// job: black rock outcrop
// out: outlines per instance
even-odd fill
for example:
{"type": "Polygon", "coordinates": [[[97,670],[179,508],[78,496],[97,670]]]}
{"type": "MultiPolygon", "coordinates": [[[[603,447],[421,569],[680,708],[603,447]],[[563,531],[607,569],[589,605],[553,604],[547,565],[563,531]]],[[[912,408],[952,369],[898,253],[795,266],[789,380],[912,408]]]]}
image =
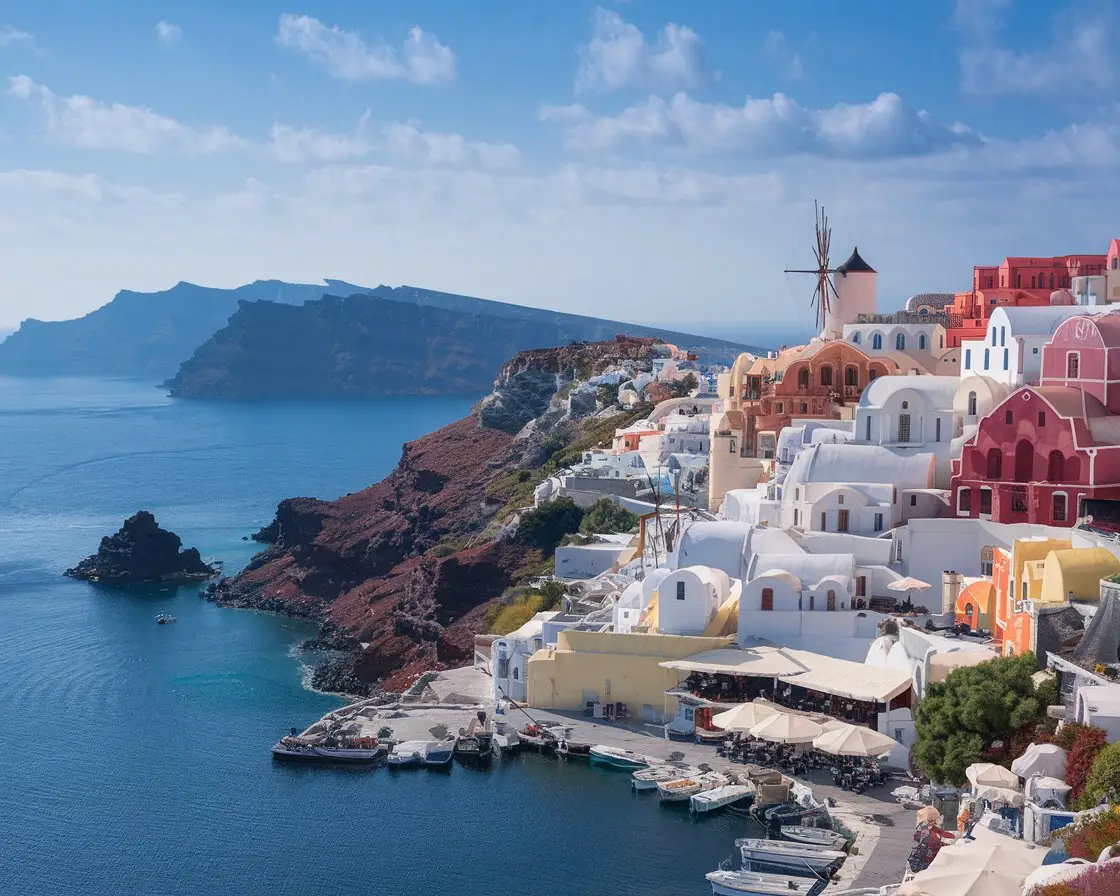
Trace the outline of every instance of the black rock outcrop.
{"type": "Polygon", "coordinates": [[[97,553],[83,560],[76,566],[65,571],[65,575],[76,578],[113,583],[204,580],[219,575],[217,569],[203,562],[196,548],[181,549],[181,538],[174,533],[159,527],[153,515],[147,511],[140,511],[127,519],[115,535],[103,537],[97,553]]]}

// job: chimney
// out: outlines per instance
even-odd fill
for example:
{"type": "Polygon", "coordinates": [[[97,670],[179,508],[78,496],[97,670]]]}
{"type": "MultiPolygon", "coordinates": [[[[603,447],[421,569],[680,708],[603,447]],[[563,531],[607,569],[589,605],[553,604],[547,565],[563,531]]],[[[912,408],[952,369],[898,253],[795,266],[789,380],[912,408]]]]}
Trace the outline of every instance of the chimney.
{"type": "Polygon", "coordinates": [[[943,571],[942,594],[942,613],[953,614],[957,598],[963,589],[963,575],[955,571],[943,571]]]}

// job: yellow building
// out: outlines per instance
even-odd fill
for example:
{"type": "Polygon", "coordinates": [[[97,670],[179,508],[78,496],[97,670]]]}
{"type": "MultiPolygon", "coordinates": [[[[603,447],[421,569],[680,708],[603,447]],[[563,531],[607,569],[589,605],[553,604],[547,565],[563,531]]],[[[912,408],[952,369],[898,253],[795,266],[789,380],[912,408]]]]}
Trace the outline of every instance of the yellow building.
{"type": "Polygon", "coordinates": [[[664,709],[665,691],[678,685],[677,672],[660,667],[660,663],[727,646],[733,643],[734,637],[715,637],[580,631],[570,630],[559,633],[556,646],[537,651],[528,661],[528,705],[539,709],[581,710],[589,703],[623,703],[630,717],[660,718],[664,709]]]}
{"type": "Polygon", "coordinates": [[[1069,600],[1098,600],[1100,591],[1100,580],[1120,571],[1120,560],[1105,548],[1098,547],[1050,551],[1044,562],[1040,601],[1049,604],[1063,603],[1069,600]]]}

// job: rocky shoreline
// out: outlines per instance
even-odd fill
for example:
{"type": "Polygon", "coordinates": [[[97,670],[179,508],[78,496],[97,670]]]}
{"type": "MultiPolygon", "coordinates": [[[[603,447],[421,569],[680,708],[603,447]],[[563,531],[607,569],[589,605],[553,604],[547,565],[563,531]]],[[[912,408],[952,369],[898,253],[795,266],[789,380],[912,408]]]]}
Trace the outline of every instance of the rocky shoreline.
{"type": "Polygon", "coordinates": [[[64,575],[77,579],[115,584],[154,582],[179,582],[202,581],[219,575],[219,567],[203,562],[197,548],[182,549],[180,536],[159,527],[153,514],[147,511],[140,511],[127,519],[117,533],[102,538],[97,552],[65,571],[64,575]]]}

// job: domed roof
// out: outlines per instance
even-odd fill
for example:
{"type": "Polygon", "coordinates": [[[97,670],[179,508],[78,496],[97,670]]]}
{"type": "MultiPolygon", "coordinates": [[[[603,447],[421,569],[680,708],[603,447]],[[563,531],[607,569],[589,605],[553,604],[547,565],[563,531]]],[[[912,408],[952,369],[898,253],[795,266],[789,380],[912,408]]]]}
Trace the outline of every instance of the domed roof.
{"type": "Polygon", "coordinates": [[[870,266],[860,255],[858,251],[858,247],[855,247],[850,257],[835,270],[839,273],[847,274],[857,272],[863,272],[876,273],[875,269],[870,266]]]}

